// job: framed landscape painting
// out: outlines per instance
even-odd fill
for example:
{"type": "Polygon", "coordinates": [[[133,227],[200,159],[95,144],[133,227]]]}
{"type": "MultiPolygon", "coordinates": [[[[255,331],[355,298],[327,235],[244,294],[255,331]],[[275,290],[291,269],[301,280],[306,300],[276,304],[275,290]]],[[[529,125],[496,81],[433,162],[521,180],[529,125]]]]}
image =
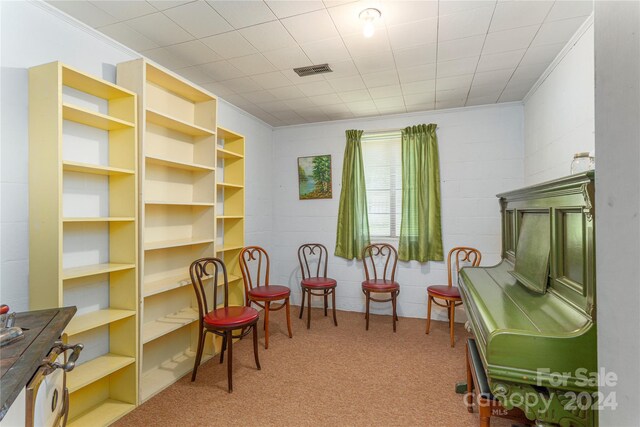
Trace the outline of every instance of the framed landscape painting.
{"type": "Polygon", "coordinates": [[[332,182],[331,159],[331,155],[320,155],[318,156],[298,157],[298,164],[299,194],[299,200],[320,199],[332,198],[332,182]]]}

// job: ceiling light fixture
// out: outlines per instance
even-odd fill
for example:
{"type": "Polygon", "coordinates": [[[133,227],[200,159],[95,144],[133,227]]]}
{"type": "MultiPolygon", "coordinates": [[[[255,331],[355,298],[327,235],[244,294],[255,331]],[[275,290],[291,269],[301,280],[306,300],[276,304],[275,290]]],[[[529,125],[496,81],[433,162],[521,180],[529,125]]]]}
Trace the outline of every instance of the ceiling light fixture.
{"type": "Polygon", "coordinates": [[[368,8],[359,13],[359,19],[364,22],[363,29],[363,33],[364,37],[369,38],[373,36],[375,31],[374,24],[374,20],[381,18],[381,13],[379,9],[373,8],[368,8]]]}

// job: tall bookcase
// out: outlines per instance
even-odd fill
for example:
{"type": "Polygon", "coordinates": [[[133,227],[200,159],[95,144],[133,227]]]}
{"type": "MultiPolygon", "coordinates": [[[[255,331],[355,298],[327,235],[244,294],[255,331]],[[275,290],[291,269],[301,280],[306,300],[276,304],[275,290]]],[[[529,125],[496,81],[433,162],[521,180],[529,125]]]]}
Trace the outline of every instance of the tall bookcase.
{"type": "Polygon", "coordinates": [[[216,186],[218,235],[217,256],[225,261],[228,271],[229,288],[230,296],[229,305],[244,305],[244,287],[239,265],[239,254],[244,245],[245,207],[245,162],[244,158],[245,148],[245,138],[241,135],[224,128],[217,127],[217,144],[216,148],[217,156],[218,178],[216,186]]]}
{"type": "MultiPolygon", "coordinates": [[[[141,352],[140,395],[143,402],[177,380],[192,369],[198,339],[197,304],[189,276],[189,266],[196,258],[215,256],[216,224],[215,212],[216,192],[216,125],[217,101],[215,97],[169,71],[142,59],[119,64],[117,70],[117,83],[138,93],[140,154],[140,236],[141,352]]],[[[212,358],[216,351],[213,340],[209,336],[202,361],[212,358]]]]}
{"type": "Polygon", "coordinates": [[[69,425],[108,425],[135,407],[138,401],[138,341],[137,163],[136,94],[57,62],[30,68],[29,73],[29,103],[30,307],[35,310],[76,304],[79,310],[64,332],[63,339],[70,343],[83,342],[85,346],[78,365],[66,378],[70,394],[69,425]]]}

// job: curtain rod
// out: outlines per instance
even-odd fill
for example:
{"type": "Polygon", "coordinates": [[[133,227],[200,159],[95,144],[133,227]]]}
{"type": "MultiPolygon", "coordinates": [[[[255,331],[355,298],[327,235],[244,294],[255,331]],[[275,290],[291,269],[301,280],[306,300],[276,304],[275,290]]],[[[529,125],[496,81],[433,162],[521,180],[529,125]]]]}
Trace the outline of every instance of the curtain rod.
{"type": "Polygon", "coordinates": [[[364,130],[364,133],[379,134],[386,133],[390,133],[401,132],[402,129],[398,128],[389,128],[391,129],[386,129],[368,130],[364,130]]]}

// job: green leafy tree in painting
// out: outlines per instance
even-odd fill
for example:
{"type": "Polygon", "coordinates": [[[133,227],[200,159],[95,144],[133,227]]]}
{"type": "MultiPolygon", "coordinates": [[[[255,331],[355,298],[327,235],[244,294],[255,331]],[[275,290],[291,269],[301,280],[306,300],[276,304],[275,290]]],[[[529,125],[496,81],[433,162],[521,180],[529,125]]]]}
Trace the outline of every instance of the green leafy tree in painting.
{"type": "Polygon", "coordinates": [[[330,156],[318,156],[313,159],[313,168],[312,175],[316,184],[316,191],[317,191],[325,195],[329,195],[331,191],[330,185],[331,183],[331,171],[330,156]]]}
{"type": "Polygon", "coordinates": [[[299,181],[301,182],[305,182],[309,179],[308,178],[304,169],[302,166],[298,165],[298,171],[299,181]]]}

